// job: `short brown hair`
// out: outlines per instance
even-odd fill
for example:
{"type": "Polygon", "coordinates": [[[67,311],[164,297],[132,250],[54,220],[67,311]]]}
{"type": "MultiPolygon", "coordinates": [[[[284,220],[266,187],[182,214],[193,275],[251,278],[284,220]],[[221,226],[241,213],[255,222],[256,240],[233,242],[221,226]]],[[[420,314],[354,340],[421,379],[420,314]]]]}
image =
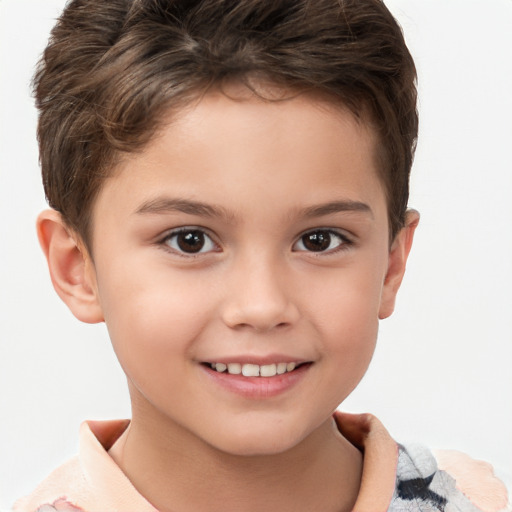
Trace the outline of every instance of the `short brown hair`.
{"type": "Polygon", "coordinates": [[[380,172],[386,193],[391,239],[403,225],[408,198],[408,184],[418,130],[416,78],[415,66],[397,23],[381,0],[72,0],[67,5],[52,32],[34,78],[36,104],[40,111],[38,134],[43,181],[48,202],[82,238],[88,246],[91,208],[103,181],[110,174],[119,154],[143,148],[158,127],[163,112],[185,105],[212,86],[226,80],[243,80],[255,75],[287,88],[323,93],[345,105],[360,119],[366,111],[379,136],[380,172]]]}

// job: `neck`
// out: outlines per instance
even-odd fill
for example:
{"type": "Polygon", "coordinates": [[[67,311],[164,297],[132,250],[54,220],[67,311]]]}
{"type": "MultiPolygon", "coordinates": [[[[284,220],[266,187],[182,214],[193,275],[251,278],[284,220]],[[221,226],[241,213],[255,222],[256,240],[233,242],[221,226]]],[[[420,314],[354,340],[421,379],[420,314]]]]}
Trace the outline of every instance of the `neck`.
{"type": "Polygon", "coordinates": [[[302,511],[321,510],[327,512],[342,512],[351,510],[356,500],[360,484],[362,465],[362,454],[340,434],[331,418],[327,421],[294,448],[282,453],[262,456],[241,456],[223,452],[205,443],[175,424],[162,428],[155,422],[148,421],[146,416],[142,422],[135,413],[132,423],[109,453],[131,481],[137,490],[161,512],[206,510],[216,512],[228,510],[261,511],[302,511]]]}

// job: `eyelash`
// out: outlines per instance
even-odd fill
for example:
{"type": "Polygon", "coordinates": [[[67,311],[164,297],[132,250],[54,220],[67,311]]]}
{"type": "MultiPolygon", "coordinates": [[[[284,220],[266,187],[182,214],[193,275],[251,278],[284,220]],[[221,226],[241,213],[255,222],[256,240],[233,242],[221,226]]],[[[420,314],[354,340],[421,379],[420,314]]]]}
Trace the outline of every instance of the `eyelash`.
{"type": "MultiPolygon", "coordinates": [[[[197,257],[202,254],[207,254],[211,252],[220,252],[221,250],[219,246],[212,237],[203,228],[192,226],[190,227],[185,227],[173,230],[164,236],[159,243],[164,249],[182,257],[191,258],[197,257]],[[178,237],[183,234],[194,235],[200,235],[203,239],[203,243],[197,252],[188,252],[179,247],[178,237]],[[171,245],[171,240],[176,241],[176,248],[171,245]],[[203,251],[204,244],[208,244],[208,250],[203,251]]],[[[331,255],[349,249],[354,243],[350,238],[336,230],[324,228],[316,228],[302,233],[292,247],[292,251],[297,252],[306,252],[315,255],[331,255]],[[304,238],[315,234],[329,235],[327,241],[331,245],[333,235],[339,242],[337,246],[331,249],[315,251],[316,250],[309,250],[305,247],[304,238]],[[302,244],[303,248],[299,249],[294,248],[299,244],[302,244]]]]}

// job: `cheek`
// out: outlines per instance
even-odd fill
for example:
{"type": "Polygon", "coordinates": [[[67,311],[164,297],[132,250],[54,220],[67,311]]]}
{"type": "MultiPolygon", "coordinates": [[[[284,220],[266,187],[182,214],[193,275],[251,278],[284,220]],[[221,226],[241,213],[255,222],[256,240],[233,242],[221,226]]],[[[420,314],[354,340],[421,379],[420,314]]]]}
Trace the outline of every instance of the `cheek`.
{"type": "Polygon", "coordinates": [[[150,374],[151,369],[167,365],[178,360],[183,360],[183,354],[189,354],[196,339],[210,315],[212,305],[208,295],[204,291],[204,281],[199,282],[182,279],[161,273],[157,276],[149,272],[129,273],[121,271],[110,273],[107,280],[103,280],[103,286],[100,292],[104,316],[113,346],[121,364],[128,374],[140,367],[140,373],[150,374]]]}
{"type": "Polygon", "coordinates": [[[314,305],[315,311],[309,316],[314,319],[314,328],[323,342],[320,348],[323,357],[327,358],[340,368],[340,374],[335,378],[350,380],[359,380],[366,370],[374,351],[377,337],[379,324],[378,315],[382,286],[381,282],[383,278],[380,272],[374,272],[370,266],[363,266],[359,272],[347,272],[340,270],[322,285],[312,288],[312,295],[310,305],[314,305]]]}
{"type": "Polygon", "coordinates": [[[330,369],[322,373],[317,399],[321,401],[323,392],[330,403],[337,407],[355,389],[365,374],[369,366],[375,350],[379,324],[375,303],[372,304],[368,296],[362,291],[358,293],[340,293],[335,295],[334,300],[325,303],[320,320],[316,327],[320,333],[319,338],[324,341],[320,349],[321,360],[327,364],[321,367],[330,369]]]}
{"type": "Polygon", "coordinates": [[[310,283],[308,303],[316,311],[311,315],[316,318],[325,329],[344,332],[349,338],[365,336],[366,326],[373,332],[378,324],[378,315],[381,297],[384,272],[376,271],[374,267],[360,264],[360,268],[339,269],[334,272],[327,274],[320,279],[316,279],[314,283],[310,283]]]}

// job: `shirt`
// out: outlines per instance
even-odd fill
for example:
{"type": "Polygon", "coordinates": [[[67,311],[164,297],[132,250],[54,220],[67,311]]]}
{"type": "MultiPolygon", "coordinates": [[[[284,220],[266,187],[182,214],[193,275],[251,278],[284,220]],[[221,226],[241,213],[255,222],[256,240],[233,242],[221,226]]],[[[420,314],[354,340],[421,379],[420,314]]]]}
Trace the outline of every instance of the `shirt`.
{"type": "MultiPolygon", "coordinates": [[[[455,451],[445,451],[434,453],[420,445],[402,445],[395,442],[379,420],[370,414],[356,415],[337,412],[333,416],[341,433],[363,453],[363,468],[361,485],[353,512],[503,512],[511,510],[506,489],[500,480],[495,477],[491,466],[455,451]]],[[[103,421],[91,421],[83,423],[80,429],[80,445],[79,454],[52,472],[29,496],[18,501],[14,507],[14,512],[158,512],[135,488],[107,452],[128,426],[129,420],[103,421]]]]}

